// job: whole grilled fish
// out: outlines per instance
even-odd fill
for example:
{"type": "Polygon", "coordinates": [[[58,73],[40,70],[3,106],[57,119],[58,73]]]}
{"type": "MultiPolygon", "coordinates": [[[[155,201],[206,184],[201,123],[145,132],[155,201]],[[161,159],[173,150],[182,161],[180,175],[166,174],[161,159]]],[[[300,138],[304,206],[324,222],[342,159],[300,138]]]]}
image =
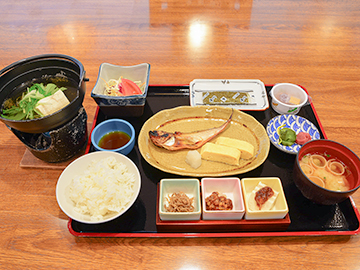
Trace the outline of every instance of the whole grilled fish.
{"type": "Polygon", "coordinates": [[[185,149],[195,149],[199,148],[216,136],[225,130],[228,125],[231,121],[233,113],[233,110],[232,113],[228,120],[222,125],[219,127],[211,128],[206,130],[198,131],[190,133],[184,133],[177,131],[171,133],[159,130],[155,130],[149,131],[149,136],[151,140],[155,145],[172,151],[176,150],[185,149]]]}

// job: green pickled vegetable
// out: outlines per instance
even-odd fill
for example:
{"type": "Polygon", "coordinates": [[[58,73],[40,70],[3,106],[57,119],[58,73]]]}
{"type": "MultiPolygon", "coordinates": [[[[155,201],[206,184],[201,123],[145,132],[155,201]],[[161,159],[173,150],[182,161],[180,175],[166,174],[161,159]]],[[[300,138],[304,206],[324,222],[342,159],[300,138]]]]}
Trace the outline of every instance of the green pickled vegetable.
{"type": "Polygon", "coordinates": [[[66,87],[58,88],[55,84],[51,83],[47,84],[45,87],[43,83],[36,83],[26,89],[28,90],[22,94],[22,96],[15,101],[9,100],[5,101],[4,105],[5,105],[1,115],[1,117],[11,120],[30,120],[43,117],[42,113],[38,110],[36,108],[38,101],[44,98],[52,95],[59,90],[66,90],[66,87]]]}
{"type": "Polygon", "coordinates": [[[279,143],[286,146],[290,146],[294,144],[296,140],[296,135],[295,131],[289,128],[281,128],[284,126],[280,126],[278,130],[279,138],[279,143]]]}

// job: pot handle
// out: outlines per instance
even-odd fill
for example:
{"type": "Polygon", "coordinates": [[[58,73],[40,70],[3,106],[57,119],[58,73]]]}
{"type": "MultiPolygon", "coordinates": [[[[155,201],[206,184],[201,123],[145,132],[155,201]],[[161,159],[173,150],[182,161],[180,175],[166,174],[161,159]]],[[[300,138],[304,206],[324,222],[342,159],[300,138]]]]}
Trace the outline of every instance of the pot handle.
{"type": "Polygon", "coordinates": [[[28,62],[35,60],[46,58],[55,58],[66,59],[78,65],[80,70],[79,73],[80,79],[80,83],[84,78],[85,74],[84,67],[81,62],[74,58],[70,56],[61,54],[42,54],[44,55],[39,55],[26,58],[23,59],[13,63],[6,67],[1,70],[0,71],[0,76],[12,69],[16,66],[21,65],[28,62]]]}

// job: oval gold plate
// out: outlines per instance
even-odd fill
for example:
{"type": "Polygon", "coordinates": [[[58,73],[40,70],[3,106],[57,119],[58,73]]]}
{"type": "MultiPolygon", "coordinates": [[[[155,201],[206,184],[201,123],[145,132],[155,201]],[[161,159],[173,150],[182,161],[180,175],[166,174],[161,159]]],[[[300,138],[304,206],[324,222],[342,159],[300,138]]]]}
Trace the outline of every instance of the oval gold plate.
{"type": "Polygon", "coordinates": [[[204,160],[199,168],[195,169],[188,165],[185,161],[189,149],[173,151],[168,150],[155,146],[149,138],[149,131],[157,129],[169,132],[179,131],[183,133],[189,133],[221,126],[231,115],[232,109],[218,106],[198,106],[194,107],[188,106],[182,106],[171,109],[160,111],[147,120],[144,124],[139,134],[138,141],[139,150],[144,159],[151,165],[158,169],[169,173],[186,176],[196,176],[200,177],[211,176],[226,176],[240,174],[248,172],[260,166],[266,159],[268,155],[270,147],[270,143],[265,128],[252,116],[240,111],[235,110],[231,122],[225,130],[210,141],[214,141],[221,136],[247,141],[255,146],[255,156],[249,160],[240,159],[239,166],[233,166],[222,163],[204,160]]]}

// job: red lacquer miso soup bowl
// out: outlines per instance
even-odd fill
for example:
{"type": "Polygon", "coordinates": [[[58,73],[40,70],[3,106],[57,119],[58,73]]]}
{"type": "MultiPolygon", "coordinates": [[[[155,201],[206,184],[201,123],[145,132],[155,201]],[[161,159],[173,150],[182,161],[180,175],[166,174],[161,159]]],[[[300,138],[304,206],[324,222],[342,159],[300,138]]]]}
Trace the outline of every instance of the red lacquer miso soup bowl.
{"type": "Polygon", "coordinates": [[[318,204],[325,205],[331,205],[344,201],[358,189],[360,185],[360,160],[358,156],[347,147],[339,143],[330,140],[322,139],[317,140],[312,140],[303,145],[297,154],[294,166],[294,181],[297,187],[306,198],[318,204]]]}

